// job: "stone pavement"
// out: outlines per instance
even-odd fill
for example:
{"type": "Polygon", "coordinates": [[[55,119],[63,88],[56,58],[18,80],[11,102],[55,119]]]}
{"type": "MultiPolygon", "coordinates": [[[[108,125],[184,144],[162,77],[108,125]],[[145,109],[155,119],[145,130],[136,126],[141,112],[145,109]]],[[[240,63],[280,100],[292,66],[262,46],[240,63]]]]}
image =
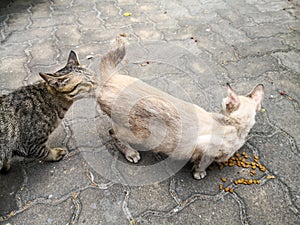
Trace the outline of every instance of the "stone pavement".
{"type": "MultiPolygon", "coordinates": [[[[250,169],[236,166],[220,168],[213,163],[205,179],[198,181],[193,179],[190,172],[192,165],[188,164],[173,176],[163,181],[141,186],[132,186],[109,180],[102,173],[106,165],[118,178],[123,175],[118,166],[126,161],[116,150],[108,135],[109,119],[88,99],[76,102],[60,127],[54,132],[49,141],[51,146],[67,146],[70,152],[62,161],[55,163],[44,163],[34,160],[16,158],[9,174],[0,176],[0,224],[155,224],[300,224],[300,177],[299,133],[300,65],[300,3],[296,0],[189,0],[182,1],[168,0],[155,1],[151,0],[90,0],[0,0],[0,68],[1,76],[0,90],[3,95],[19,87],[39,80],[38,72],[53,72],[63,66],[71,48],[77,52],[82,62],[96,71],[100,57],[109,49],[110,41],[120,34],[126,35],[129,43],[126,58],[121,68],[122,72],[139,78],[178,97],[195,103],[210,111],[218,111],[221,100],[225,93],[225,83],[229,82],[239,92],[245,94],[257,83],[264,83],[266,91],[263,110],[257,117],[257,123],[250,133],[248,141],[239,152],[249,155],[248,161],[254,161],[255,155],[266,170],[253,169],[257,174],[250,176],[250,169]],[[100,149],[108,149],[112,156],[112,161],[102,163],[100,149]],[[246,185],[237,185],[233,182],[241,178],[258,180],[258,184],[246,185]],[[133,13],[129,16],[123,16],[125,12],[133,13]],[[225,183],[219,178],[227,178],[225,183]],[[221,191],[220,184],[224,187],[221,191]]],[[[142,151],[142,159],[138,166],[145,166],[158,162],[162,156],[142,151]]],[[[147,179],[154,180],[157,174],[151,174],[147,179]]]]}

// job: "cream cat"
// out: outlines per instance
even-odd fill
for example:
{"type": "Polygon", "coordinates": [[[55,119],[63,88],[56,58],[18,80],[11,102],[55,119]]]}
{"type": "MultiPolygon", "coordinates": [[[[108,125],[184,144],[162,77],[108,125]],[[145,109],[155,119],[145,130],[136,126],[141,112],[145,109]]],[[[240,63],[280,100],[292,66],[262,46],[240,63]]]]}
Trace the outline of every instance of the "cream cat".
{"type": "Polygon", "coordinates": [[[104,56],[100,64],[100,70],[102,78],[99,88],[98,96],[97,100],[102,110],[110,116],[113,122],[113,129],[109,132],[115,140],[119,149],[125,156],[128,161],[136,163],[140,160],[140,153],[131,146],[137,144],[144,149],[148,149],[157,152],[161,152],[176,159],[190,159],[194,162],[193,177],[200,180],[206,176],[206,168],[214,161],[220,162],[228,160],[245,142],[248,133],[255,123],[255,115],[260,108],[264,95],[264,88],[262,84],[257,85],[250,93],[245,96],[237,95],[227,83],[227,97],[223,99],[222,103],[223,113],[221,114],[208,112],[196,105],[176,98],[135,78],[128,76],[115,73],[115,69],[118,64],[125,56],[125,49],[124,42],[120,39],[116,40],[117,47],[104,56]]]}

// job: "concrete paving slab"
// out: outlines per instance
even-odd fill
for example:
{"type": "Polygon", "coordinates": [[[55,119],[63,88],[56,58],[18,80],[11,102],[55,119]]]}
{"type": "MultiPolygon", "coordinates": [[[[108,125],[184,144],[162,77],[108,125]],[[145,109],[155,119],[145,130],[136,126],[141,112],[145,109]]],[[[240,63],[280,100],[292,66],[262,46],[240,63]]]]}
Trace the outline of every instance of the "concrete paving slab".
{"type": "Polygon", "coordinates": [[[244,224],[300,224],[300,198],[299,185],[300,154],[299,150],[300,98],[300,44],[299,21],[300,3],[296,0],[227,0],[147,1],[119,0],[34,0],[1,0],[0,5],[0,94],[6,94],[21,86],[33,83],[40,79],[37,72],[53,72],[65,65],[70,49],[77,52],[81,62],[99,74],[98,65],[101,56],[108,51],[111,41],[120,34],[125,35],[128,41],[126,57],[119,67],[121,72],[138,78],[179,98],[195,103],[207,110],[216,112],[220,110],[221,99],[225,96],[225,85],[228,81],[237,92],[246,94],[258,83],[264,83],[266,92],[262,110],[257,116],[257,122],[248,136],[248,140],[238,153],[249,155],[248,161],[253,163],[255,155],[266,169],[223,166],[212,164],[205,179],[196,182],[191,175],[192,164],[188,163],[175,174],[170,173],[168,166],[160,166],[166,157],[148,152],[141,152],[142,160],[136,165],[129,164],[116,149],[108,133],[112,125],[108,117],[100,111],[94,99],[85,99],[75,103],[59,127],[50,137],[49,144],[53,146],[66,146],[70,152],[62,161],[55,163],[42,163],[36,160],[15,158],[10,173],[0,176],[0,224],[8,225],[31,224],[131,224],[244,224]],[[156,164],[169,175],[164,181],[154,182],[160,175],[155,170],[144,175],[143,180],[154,181],[148,185],[130,185],[123,181],[130,180],[137,184],[140,171],[156,164]],[[259,182],[251,185],[235,184],[241,178],[259,182]],[[131,178],[123,176],[127,173],[132,173],[131,178]],[[232,192],[226,192],[224,188],[232,188],[232,192]],[[131,16],[122,16],[127,11],[131,16]]]}

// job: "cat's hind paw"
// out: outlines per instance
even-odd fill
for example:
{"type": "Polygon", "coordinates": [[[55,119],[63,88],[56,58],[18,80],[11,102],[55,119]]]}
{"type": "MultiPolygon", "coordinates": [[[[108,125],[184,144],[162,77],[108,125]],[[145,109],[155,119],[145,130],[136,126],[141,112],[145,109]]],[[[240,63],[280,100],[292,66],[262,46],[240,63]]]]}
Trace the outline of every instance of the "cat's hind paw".
{"type": "Polygon", "coordinates": [[[50,149],[48,154],[46,158],[45,157],[45,161],[58,161],[62,159],[67,153],[67,150],[63,148],[52,148],[54,149],[50,149]]]}
{"type": "Polygon", "coordinates": [[[133,163],[137,163],[141,158],[139,152],[135,150],[131,149],[133,150],[127,151],[126,150],[125,157],[128,161],[129,161],[133,163]]]}
{"type": "Polygon", "coordinates": [[[193,174],[194,179],[198,180],[202,179],[207,175],[206,171],[194,171],[193,174]]]}

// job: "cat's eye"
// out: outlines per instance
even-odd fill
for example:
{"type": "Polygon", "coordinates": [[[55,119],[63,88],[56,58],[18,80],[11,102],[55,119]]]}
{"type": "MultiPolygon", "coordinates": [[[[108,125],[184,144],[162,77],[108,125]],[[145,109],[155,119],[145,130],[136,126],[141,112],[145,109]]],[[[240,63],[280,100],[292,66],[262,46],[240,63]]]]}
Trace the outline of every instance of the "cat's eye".
{"type": "Polygon", "coordinates": [[[60,86],[64,86],[63,87],[67,85],[69,83],[70,79],[71,78],[66,78],[59,80],[59,82],[60,86]]]}

